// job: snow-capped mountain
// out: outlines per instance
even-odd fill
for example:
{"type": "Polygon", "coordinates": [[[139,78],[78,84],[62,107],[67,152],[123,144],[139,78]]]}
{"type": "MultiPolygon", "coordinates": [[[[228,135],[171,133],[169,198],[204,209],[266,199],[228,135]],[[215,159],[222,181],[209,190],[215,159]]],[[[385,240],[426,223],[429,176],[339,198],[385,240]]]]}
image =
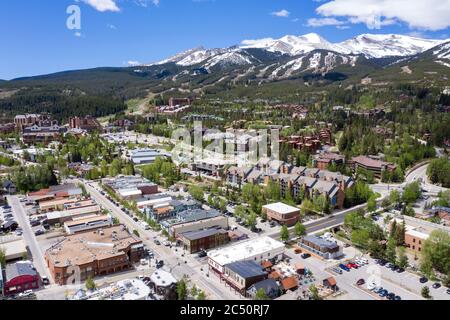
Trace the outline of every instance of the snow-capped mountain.
{"type": "Polygon", "coordinates": [[[254,48],[263,49],[272,52],[279,52],[293,56],[310,52],[319,49],[339,52],[340,53],[350,53],[350,50],[342,47],[338,44],[332,44],[317,34],[313,33],[300,36],[287,35],[279,39],[268,38],[259,40],[245,40],[240,44],[242,49],[254,48]]]}
{"type": "Polygon", "coordinates": [[[362,54],[369,58],[380,58],[396,56],[409,56],[421,53],[445,42],[445,40],[435,40],[392,34],[381,34],[377,35],[373,34],[364,34],[343,42],[339,45],[346,50],[354,54],[362,54]]]}
{"type": "Polygon", "coordinates": [[[450,68],[450,42],[445,43],[433,48],[433,52],[432,52],[434,59],[435,62],[450,68]]]}

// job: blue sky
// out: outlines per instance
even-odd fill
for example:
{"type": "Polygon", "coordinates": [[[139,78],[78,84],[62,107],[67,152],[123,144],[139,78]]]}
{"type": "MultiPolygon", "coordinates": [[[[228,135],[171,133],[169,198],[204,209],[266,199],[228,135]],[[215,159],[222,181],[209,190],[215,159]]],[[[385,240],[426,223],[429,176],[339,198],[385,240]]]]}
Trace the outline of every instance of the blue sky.
{"type": "Polygon", "coordinates": [[[42,74],[66,70],[106,66],[125,66],[132,61],[147,63],[157,61],[184,50],[199,46],[210,47],[225,47],[238,44],[243,40],[269,37],[276,38],[289,34],[298,35],[315,32],[332,42],[342,41],[362,33],[395,33],[416,35],[433,38],[450,38],[450,0],[231,0],[39,0],[2,0],[0,4],[0,27],[2,31],[0,57],[0,79],[10,79],[18,77],[42,74]],[[81,13],[81,30],[69,30],[65,24],[70,15],[65,12],[69,5],[78,5],[81,13]]]}

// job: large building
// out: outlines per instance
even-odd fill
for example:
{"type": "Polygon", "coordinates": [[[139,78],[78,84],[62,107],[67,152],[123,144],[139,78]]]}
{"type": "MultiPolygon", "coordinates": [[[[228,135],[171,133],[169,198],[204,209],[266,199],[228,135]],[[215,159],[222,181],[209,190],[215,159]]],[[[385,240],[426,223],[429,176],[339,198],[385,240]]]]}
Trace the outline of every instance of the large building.
{"type": "Polygon", "coordinates": [[[111,217],[107,215],[100,215],[98,216],[89,217],[85,218],[82,218],[64,222],[64,229],[66,233],[70,235],[84,232],[96,229],[107,228],[113,225],[113,222],[111,217]]]}
{"type": "Polygon", "coordinates": [[[50,188],[42,189],[36,192],[32,192],[28,193],[28,199],[35,202],[39,203],[52,200],[64,198],[70,199],[75,198],[79,198],[82,194],[82,189],[78,187],[74,184],[62,184],[64,185],[52,186],[48,187],[50,188]]]}
{"type": "Polygon", "coordinates": [[[331,165],[343,165],[345,161],[345,157],[342,155],[335,153],[327,152],[323,152],[325,153],[320,153],[314,156],[312,162],[314,167],[319,169],[321,170],[325,170],[331,165]]]}
{"type": "Polygon", "coordinates": [[[70,129],[75,129],[84,130],[88,132],[99,131],[99,132],[103,131],[103,128],[97,119],[91,116],[85,116],[84,118],[80,117],[73,117],[69,119],[69,125],[70,129]]]}
{"type": "Polygon", "coordinates": [[[211,228],[195,231],[191,231],[179,234],[178,235],[178,241],[182,243],[184,250],[190,253],[196,253],[202,250],[207,250],[211,249],[227,244],[230,240],[230,238],[227,231],[221,228],[211,228]]]}
{"type": "Polygon", "coordinates": [[[25,114],[23,115],[16,115],[14,119],[14,121],[15,127],[21,130],[25,127],[31,126],[35,124],[39,124],[43,122],[46,122],[51,121],[51,116],[47,114],[25,114]]]}
{"type": "Polygon", "coordinates": [[[101,213],[101,207],[98,205],[94,205],[90,206],[82,207],[70,210],[60,211],[54,211],[46,213],[47,221],[48,219],[48,224],[52,225],[57,224],[63,224],[68,221],[71,221],[75,219],[92,217],[97,215],[101,213]]]}
{"type": "Polygon", "coordinates": [[[302,238],[299,243],[299,246],[307,250],[312,253],[317,255],[325,259],[335,259],[340,257],[343,255],[342,248],[337,243],[329,241],[315,235],[309,235],[302,238]]]}
{"type": "Polygon", "coordinates": [[[300,215],[300,209],[295,207],[290,206],[280,202],[279,203],[275,203],[263,206],[262,209],[263,212],[266,213],[268,220],[272,221],[273,220],[283,225],[291,226],[295,224],[299,221],[300,215]]]}
{"type": "Polygon", "coordinates": [[[440,230],[446,232],[450,235],[450,227],[437,224],[431,222],[416,218],[407,216],[402,216],[402,219],[396,219],[398,225],[405,223],[405,243],[406,247],[416,253],[421,253],[424,243],[429,237],[432,232],[436,230],[440,230]]]}
{"type": "Polygon", "coordinates": [[[131,151],[130,158],[131,161],[136,165],[150,164],[154,162],[157,158],[162,157],[166,157],[158,151],[154,149],[150,149],[146,148],[147,149],[138,149],[131,151]]]}
{"type": "Polygon", "coordinates": [[[223,274],[225,270],[225,265],[238,261],[242,261],[251,260],[260,263],[266,260],[276,261],[282,259],[285,249],[284,244],[269,237],[260,237],[238,243],[234,245],[219,249],[213,250],[208,253],[208,264],[210,269],[219,274],[223,274]]]}
{"type": "Polygon", "coordinates": [[[3,249],[5,252],[5,258],[6,262],[15,261],[23,258],[27,253],[27,247],[25,241],[21,238],[12,235],[0,237],[0,249],[3,249]]]}
{"type": "Polygon", "coordinates": [[[396,170],[396,165],[391,163],[385,162],[375,158],[376,157],[361,156],[354,157],[346,164],[351,167],[354,172],[358,172],[358,169],[362,169],[373,173],[374,177],[378,179],[382,178],[382,172],[387,171],[392,172],[396,170]]]}
{"type": "Polygon", "coordinates": [[[47,145],[54,141],[60,141],[64,132],[66,132],[66,128],[59,126],[56,122],[51,124],[43,125],[34,124],[27,127],[23,127],[21,136],[23,144],[31,145],[42,144],[47,145]]]}
{"type": "Polygon", "coordinates": [[[39,289],[40,280],[39,276],[33,264],[29,261],[20,261],[12,264],[7,264],[5,269],[4,290],[4,294],[7,295],[17,294],[27,290],[39,289]]]}
{"type": "Polygon", "coordinates": [[[103,179],[103,184],[112,189],[121,199],[128,200],[134,200],[151,195],[158,193],[158,186],[149,180],[142,177],[136,176],[118,176],[120,177],[109,179],[103,179]]]}
{"type": "MultiPolygon", "coordinates": [[[[178,223],[173,225],[169,227],[169,232],[172,236],[177,237],[183,233],[197,231],[206,229],[211,228],[221,228],[225,230],[229,229],[229,225],[228,218],[222,215],[215,216],[202,218],[204,216],[197,216],[198,219],[187,222],[178,223]]],[[[162,225],[164,226],[166,221],[164,221],[162,225]]]]}
{"type": "Polygon", "coordinates": [[[139,262],[144,253],[144,247],[141,241],[135,236],[130,234],[123,225],[116,225],[116,226],[70,235],[65,237],[47,250],[45,256],[50,273],[57,284],[63,285],[67,284],[68,279],[74,270],[79,268],[79,273],[80,281],[84,281],[89,277],[94,277],[100,275],[105,275],[127,270],[131,267],[133,263],[139,262]]]}
{"type": "Polygon", "coordinates": [[[231,287],[245,297],[247,290],[250,286],[267,278],[267,273],[263,270],[262,266],[254,261],[250,260],[245,260],[243,261],[238,261],[225,265],[224,269],[224,273],[220,275],[220,279],[224,281],[231,287]]]}

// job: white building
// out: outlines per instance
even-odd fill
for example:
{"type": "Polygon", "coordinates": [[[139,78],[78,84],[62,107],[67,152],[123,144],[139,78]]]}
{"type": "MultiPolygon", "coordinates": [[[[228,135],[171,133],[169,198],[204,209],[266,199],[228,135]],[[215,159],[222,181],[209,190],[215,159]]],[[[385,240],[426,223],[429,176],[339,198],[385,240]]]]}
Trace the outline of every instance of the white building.
{"type": "Polygon", "coordinates": [[[215,250],[210,251],[208,254],[208,263],[209,267],[218,272],[223,273],[225,265],[238,261],[252,260],[258,263],[267,260],[280,260],[284,254],[285,246],[283,243],[268,237],[258,237],[238,244],[215,250]]]}
{"type": "Polygon", "coordinates": [[[143,281],[136,279],[126,279],[118,282],[110,286],[93,292],[89,292],[84,295],[79,296],[75,296],[71,299],[76,300],[147,300],[150,293],[150,289],[143,281]]]}

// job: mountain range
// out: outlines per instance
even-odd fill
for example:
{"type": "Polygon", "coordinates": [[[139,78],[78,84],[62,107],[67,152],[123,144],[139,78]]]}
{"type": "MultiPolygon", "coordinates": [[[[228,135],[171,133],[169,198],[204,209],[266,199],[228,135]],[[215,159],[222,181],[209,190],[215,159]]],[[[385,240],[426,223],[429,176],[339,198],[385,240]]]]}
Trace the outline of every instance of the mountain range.
{"type": "Polygon", "coordinates": [[[91,85],[102,86],[105,90],[116,93],[126,98],[146,92],[159,93],[176,90],[184,94],[223,90],[235,86],[248,87],[253,85],[259,87],[268,83],[283,81],[297,81],[303,83],[319,82],[323,85],[339,82],[360,83],[364,78],[374,82],[431,80],[447,83],[450,76],[450,40],[425,39],[403,35],[389,34],[363,34],[339,43],[332,43],[315,33],[298,36],[289,35],[278,39],[267,38],[256,40],[244,40],[238,45],[226,48],[205,49],[201,47],[182,52],[159,62],[123,68],[102,68],[65,72],[42,76],[18,79],[6,82],[7,86],[46,84],[71,85],[88,92],[91,85]]]}

